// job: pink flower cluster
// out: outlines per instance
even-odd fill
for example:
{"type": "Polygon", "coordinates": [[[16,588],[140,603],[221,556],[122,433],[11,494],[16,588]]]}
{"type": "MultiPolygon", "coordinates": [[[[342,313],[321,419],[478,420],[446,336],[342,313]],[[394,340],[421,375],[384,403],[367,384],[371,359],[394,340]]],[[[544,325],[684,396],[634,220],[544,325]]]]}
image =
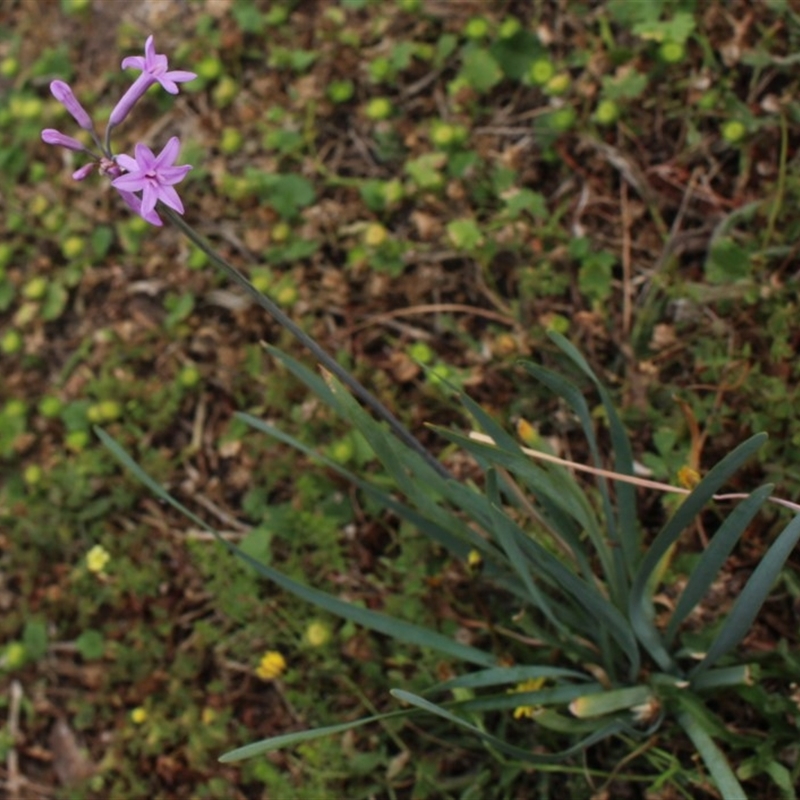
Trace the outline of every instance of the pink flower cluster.
{"type": "Polygon", "coordinates": [[[90,132],[101,156],[76,139],[53,129],[44,129],[40,135],[46,143],[88,154],[93,160],[74,172],[72,178],[83,181],[96,167],[101,174],[111,178],[111,184],[130,208],[150,223],[159,226],[164,224],[155,209],[158,201],[182,214],[184,207],[174,187],[191,169],[190,165],[174,166],[180,147],[179,137],[172,137],[157,157],[148,146],[140,143],[135,146],[134,157],[122,154],[113,156],[109,146],[111,130],[124,121],[135,104],[153,84],[158,83],[170,94],[178,94],[178,83],[188,82],[196,77],[195,73],[179,70],[170,71],[167,56],[155,52],[153,36],[146,39],[144,56],[127,57],[121,62],[122,69],[137,68],[141,73],[117,104],[110,115],[106,133],[105,143],[101,143],[89,115],[77,99],[68,84],[57,79],[50,84],[51,93],[67,110],[81,128],[90,132]]]}

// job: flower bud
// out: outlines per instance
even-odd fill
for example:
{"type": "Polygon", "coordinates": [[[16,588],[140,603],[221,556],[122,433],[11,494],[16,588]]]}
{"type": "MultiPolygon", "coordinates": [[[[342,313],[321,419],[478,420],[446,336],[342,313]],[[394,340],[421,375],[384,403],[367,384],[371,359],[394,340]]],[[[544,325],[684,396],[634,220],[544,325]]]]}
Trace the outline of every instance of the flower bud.
{"type": "Polygon", "coordinates": [[[56,80],[51,82],[50,87],[51,92],[56,99],[61,103],[74,118],[81,128],[89,131],[93,130],[93,124],[88,114],[78,101],[68,84],[62,81],[56,80]]]}
{"type": "Polygon", "coordinates": [[[90,162],[77,170],[72,174],[72,178],[77,181],[81,181],[85,179],[95,168],[97,166],[95,162],[90,162]]]}
{"type": "Polygon", "coordinates": [[[54,129],[44,129],[41,133],[41,137],[44,142],[49,144],[63,147],[77,151],[86,151],[87,149],[83,144],[74,138],[61,133],[54,129]]]}

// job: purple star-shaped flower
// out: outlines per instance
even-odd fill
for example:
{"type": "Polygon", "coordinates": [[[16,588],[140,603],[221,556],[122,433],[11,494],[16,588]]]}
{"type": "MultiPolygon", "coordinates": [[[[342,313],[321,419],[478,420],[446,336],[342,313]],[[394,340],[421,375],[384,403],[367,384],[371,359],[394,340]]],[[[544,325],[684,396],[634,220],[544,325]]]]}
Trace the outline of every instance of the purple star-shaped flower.
{"type": "Polygon", "coordinates": [[[197,77],[193,72],[178,70],[168,71],[168,60],[166,55],[156,53],[152,34],[146,40],[144,57],[138,56],[128,56],[121,63],[122,69],[133,68],[140,70],[141,74],[123,96],[112,111],[109,120],[109,127],[113,127],[121,123],[134,105],[154,83],[159,83],[169,94],[177,94],[179,90],[177,84],[192,80],[197,77]]]}
{"type": "Polygon", "coordinates": [[[116,158],[116,163],[127,173],[114,179],[111,184],[119,190],[126,203],[147,221],[159,226],[163,224],[155,209],[158,200],[181,214],[185,211],[183,205],[173,186],[182,180],[192,167],[188,165],[174,166],[180,147],[179,137],[172,137],[157,157],[149,148],[141,143],[136,145],[134,158],[123,154],[116,158]],[[133,193],[141,191],[141,200],[133,193]]]}

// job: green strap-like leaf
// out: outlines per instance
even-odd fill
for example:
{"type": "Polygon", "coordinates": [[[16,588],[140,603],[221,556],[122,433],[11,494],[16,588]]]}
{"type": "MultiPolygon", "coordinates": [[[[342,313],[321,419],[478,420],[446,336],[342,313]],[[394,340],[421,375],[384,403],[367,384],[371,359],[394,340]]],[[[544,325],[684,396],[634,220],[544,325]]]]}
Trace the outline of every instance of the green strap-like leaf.
{"type": "MultiPolygon", "coordinates": [[[[540,512],[542,520],[553,535],[562,541],[570,550],[584,577],[588,580],[593,580],[594,574],[584,551],[584,547],[579,541],[578,537],[582,526],[578,527],[572,518],[545,496],[537,495],[535,500],[541,507],[543,513],[540,512]]],[[[462,392],[460,399],[476,422],[493,441],[498,448],[514,454],[520,458],[531,460],[523,452],[517,442],[478,405],[462,392]]],[[[581,492],[574,479],[565,469],[554,469],[553,474],[558,475],[561,485],[569,488],[570,492],[581,492]]],[[[479,459],[480,464],[489,463],[479,459]]]]}
{"type": "Polygon", "coordinates": [[[671,689],[661,686],[658,693],[665,697],[667,706],[671,708],[679,707],[689,713],[708,735],[719,741],[727,742],[733,747],[747,747],[752,750],[763,743],[763,737],[758,733],[745,732],[741,728],[735,731],[731,730],[716,713],[712,712],[695,692],[685,688],[679,689],[671,689]]]}
{"type": "Polygon", "coordinates": [[[784,529],[764,555],[740,594],[731,611],[703,660],[689,673],[689,678],[694,678],[714,664],[722,656],[736,646],[747,633],[771,590],[783,566],[800,538],[800,515],[797,515],[784,529]]]}
{"type": "Polygon", "coordinates": [[[729,667],[711,668],[704,671],[691,680],[691,686],[694,691],[712,690],[725,687],[746,685],[752,682],[751,676],[752,668],[748,665],[735,665],[729,667]]]}
{"type": "MultiPolygon", "coordinates": [[[[585,582],[538,543],[526,536],[520,527],[504,513],[494,521],[514,536],[519,545],[528,551],[527,562],[530,569],[573,598],[588,617],[598,621],[597,629],[592,632],[596,641],[602,646],[605,642],[604,637],[609,634],[617,643],[629,662],[631,675],[638,673],[640,655],[636,640],[626,620],[619,610],[608,601],[594,586],[585,582]]],[[[613,671],[612,665],[614,660],[608,653],[604,653],[608,668],[613,671]]]]}
{"type": "Polygon", "coordinates": [[[575,754],[580,753],[588,747],[619,732],[623,727],[619,722],[614,721],[601,725],[591,734],[567,749],[551,755],[543,755],[512,745],[439,706],[409,692],[396,689],[391,692],[396,698],[428,712],[441,717],[469,731],[500,751],[515,758],[524,763],[539,764],[550,764],[555,763],[575,754]]]}
{"type": "Polygon", "coordinates": [[[339,402],[318,372],[313,371],[281,350],[270,345],[265,345],[265,349],[274,358],[281,363],[327,405],[339,413],[339,402]]]}
{"type": "Polygon", "coordinates": [[[516,684],[533,679],[539,679],[591,681],[589,676],[575,670],[546,666],[529,666],[497,667],[478,671],[454,678],[434,686],[426,693],[434,693],[448,691],[457,688],[486,688],[495,686],[516,684]]]}
{"type": "Polygon", "coordinates": [[[329,612],[367,628],[417,646],[430,648],[446,654],[452,658],[487,667],[496,665],[495,657],[476,648],[462,644],[433,631],[343,601],[329,594],[304,585],[284,575],[280,572],[260,562],[223,537],[213,528],[186,508],[143,471],[121,446],[102,429],[95,427],[95,432],[104,444],[120,462],[157,496],[174,507],[196,524],[209,532],[232,553],[247,563],[260,574],[294,595],[329,612]]]}
{"type": "Polygon", "coordinates": [[[299,731],[272,737],[254,742],[227,752],[218,758],[221,763],[228,763],[246,759],[269,752],[297,745],[314,739],[345,732],[370,723],[407,716],[411,713],[418,713],[417,709],[403,709],[386,713],[358,719],[350,722],[308,730],[299,731]]]}
{"type": "Polygon", "coordinates": [[[598,723],[597,719],[581,719],[558,712],[550,708],[540,708],[534,710],[532,718],[537,725],[555,732],[570,735],[578,735],[588,733],[597,729],[598,723]]]}
{"type": "Polygon", "coordinates": [[[368,493],[385,507],[393,511],[416,526],[432,539],[443,546],[463,561],[471,549],[479,549],[490,564],[497,564],[499,555],[487,542],[456,516],[441,509],[445,524],[438,523],[423,515],[399,501],[387,492],[355,475],[331,459],[319,453],[292,436],[248,413],[238,412],[234,415],[255,429],[291,446],[319,463],[324,465],[359,488],[368,493]]]}
{"type": "Polygon", "coordinates": [[[573,700],[570,704],[570,710],[577,718],[589,718],[605,715],[623,710],[630,710],[637,706],[647,703],[653,699],[653,693],[649,687],[642,685],[637,686],[609,689],[594,693],[581,695],[573,700]]]}
{"type": "Polygon", "coordinates": [[[664,672],[673,672],[677,669],[674,660],[665,647],[662,637],[652,622],[653,612],[652,601],[648,594],[648,585],[652,574],[669,549],[720,488],[763,444],[767,438],[766,434],[757,434],[741,444],[714,466],[681,505],[678,510],[659,533],[647,551],[632,585],[629,604],[629,618],[639,640],[664,672]]]}
{"type": "Polygon", "coordinates": [[[684,590],[681,595],[665,631],[665,639],[668,644],[672,642],[679,626],[701,600],[719,574],[722,566],[746,528],[772,492],[773,486],[767,485],[758,489],[734,508],[714,535],[695,567],[684,590]]]}
{"type": "Polygon", "coordinates": [[[493,507],[493,532],[495,537],[508,556],[509,562],[520,578],[527,591],[529,602],[543,614],[564,636],[569,634],[564,625],[554,610],[546,596],[536,585],[532,577],[528,560],[524,556],[517,543],[514,527],[500,508],[493,507]]]}
{"type": "MultiPolygon", "coordinates": [[[[621,474],[633,475],[633,456],[631,444],[624,427],[608,392],[579,351],[562,335],[554,331],[549,333],[549,337],[596,386],[606,412],[615,460],[613,469],[621,474]]],[[[622,482],[615,483],[619,528],[619,536],[631,579],[632,580],[641,558],[641,536],[637,511],[635,489],[633,485],[622,482]]]]}
{"type": "MultiPolygon", "coordinates": [[[[276,750],[294,746],[314,739],[345,732],[370,723],[408,716],[430,708],[420,706],[407,709],[398,710],[321,728],[299,731],[268,738],[237,748],[222,755],[219,759],[223,764],[242,760],[276,750]]],[[[527,704],[532,700],[541,702],[547,699],[548,693],[535,693],[529,692],[511,696],[505,695],[500,698],[507,701],[505,709],[527,704]]],[[[479,710],[474,701],[449,703],[448,707],[471,713],[479,710]]],[[[444,718],[458,720],[458,724],[464,722],[461,718],[437,705],[429,704],[441,711],[444,718]]],[[[574,751],[572,749],[556,756],[546,756],[544,761],[538,761],[534,763],[553,763],[554,760],[566,757],[574,751]]],[[[401,690],[394,690],[392,694],[402,700],[410,702],[401,690]]],[[[587,728],[584,724],[579,729],[573,728],[562,732],[586,732],[587,728]]],[[[487,710],[494,710],[496,706],[489,706],[487,710]]],[[[568,699],[573,695],[564,695],[568,699]]],[[[419,705],[412,702],[413,707],[419,705]]]]}
{"type": "MultiPolygon", "coordinates": [[[[602,535],[594,512],[585,495],[574,482],[570,483],[548,473],[536,464],[526,455],[505,450],[490,444],[484,443],[447,429],[436,426],[431,427],[444,438],[457,444],[483,462],[503,467],[517,475],[525,482],[538,498],[546,498],[563,512],[574,519],[583,530],[587,531],[601,558],[604,547],[600,542],[602,535]]],[[[603,571],[610,572],[610,565],[606,564],[603,571]]]]}
{"type": "Polygon", "coordinates": [[[269,352],[284,365],[342,417],[361,433],[372,450],[393,479],[400,490],[421,507],[431,502],[425,491],[429,486],[440,482],[444,479],[406,444],[400,444],[399,440],[379,424],[353,397],[343,384],[330,374],[326,381],[286,354],[275,348],[268,347],[269,352]],[[427,482],[413,482],[406,471],[411,463],[418,471],[425,470],[427,482]]]}
{"type": "MultiPolygon", "coordinates": [[[[628,573],[619,536],[619,531],[609,493],[607,479],[598,477],[597,484],[600,490],[607,529],[607,542],[601,538],[601,544],[608,553],[602,561],[613,565],[613,573],[606,576],[613,601],[620,608],[624,608],[624,600],[627,596],[629,586],[628,573]]],[[[567,402],[579,419],[589,446],[593,461],[598,468],[604,467],[597,444],[592,421],[587,402],[576,386],[561,376],[535,364],[526,363],[522,364],[530,374],[567,402]]]]}
{"type": "Polygon", "coordinates": [[[574,684],[561,684],[551,687],[525,691],[507,691],[499,694],[485,695],[459,702],[458,708],[466,712],[475,713],[482,713],[513,710],[522,706],[537,706],[564,705],[587,693],[601,692],[603,688],[598,682],[574,684]]]}
{"type": "Polygon", "coordinates": [[[695,717],[689,708],[682,708],[677,715],[677,719],[688,735],[704,762],[722,798],[726,800],[746,800],[747,796],[743,788],[737,779],[725,756],[705,730],[699,719],[695,717]]]}

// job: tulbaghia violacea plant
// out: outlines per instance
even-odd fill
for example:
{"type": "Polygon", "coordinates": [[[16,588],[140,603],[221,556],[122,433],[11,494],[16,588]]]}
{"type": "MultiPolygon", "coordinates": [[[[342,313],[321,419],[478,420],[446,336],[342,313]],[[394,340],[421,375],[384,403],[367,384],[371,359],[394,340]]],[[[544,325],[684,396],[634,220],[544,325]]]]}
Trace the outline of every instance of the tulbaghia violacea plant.
{"type": "MultiPolygon", "coordinates": [[[[398,688],[391,693],[407,707],[381,715],[256,742],[223,755],[222,761],[234,761],[383,719],[424,712],[438,716],[484,741],[490,750],[542,768],[611,736],[630,742],[654,734],[664,722],[680,725],[692,741],[723,798],[745,797],[740,781],[713,738],[730,734],[705,706],[706,694],[741,686],[753,679],[748,666],[728,657],[748,630],[790,552],[800,538],[800,508],[784,501],[796,514],[767,551],[711,642],[701,652],[683,637],[686,620],[703,599],[744,530],[766,502],[777,502],[768,484],[746,495],[720,495],[720,489],[766,439],[756,435],[736,448],[700,480],[661,529],[646,537],[638,518],[634,485],[673,490],[635,478],[631,445],[608,394],[579,352],[564,337],[552,336],[571,370],[600,395],[614,456],[614,470],[605,470],[594,432],[594,418],[579,386],[559,373],[527,363],[530,374],[556,394],[583,429],[594,466],[581,468],[598,476],[597,486],[590,491],[573,477],[577,466],[524,448],[465,394],[459,397],[481,432],[468,435],[440,429],[441,436],[467,451],[484,473],[482,486],[458,482],[383,405],[226,260],[220,257],[183,218],[183,205],[174,188],[190,167],[175,165],[180,143],[173,136],[157,156],[145,143],[136,144],[134,156],[111,154],[109,132],[124,120],[143,93],[156,82],[173,94],[193,73],[169,70],[166,57],[156,53],[150,36],[143,57],[127,57],[122,64],[142,71],[114,110],[102,144],[88,115],[65,83],[54,80],[51,91],[95,142],[97,153],[72,137],[51,129],[41,132],[45,142],[88,154],[92,160],[73,175],[79,181],[97,167],[133,210],[154,225],[162,224],[159,211],[279,323],[302,341],[328,373],[324,378],[273,347],[269,352],[360,433],[398,490],[388,492],[385,481],[369,481],[253,416],[238,414],[248,426],[293,446],[354,484],[374,502],[419,529],[438,546],[466,564],[482,564],[484,577],[502,589],[508,600],[497,626],[513,633],[514,665],[491,651],[350,603],[295,581],[226,540],[156,483],[103,429],[95,430],[114,455],[160,498],[215,535],[222,545],[286,591],[348,620],[414,646],[428,648],[474,668],[419,695],[398,688]],[[727,515],[669,610],[657,614],[655,598],[674,544],[709,502],[742,501],[727,515]],[[515,726],[496,736],[484,714],[495,720],[505,712],[515,726]],[[353,395],[381,419],[380,423],[353,399],[353,395]]],[[[780,771],[782,764],[766,764],[764,771],[780,771]]]]}

